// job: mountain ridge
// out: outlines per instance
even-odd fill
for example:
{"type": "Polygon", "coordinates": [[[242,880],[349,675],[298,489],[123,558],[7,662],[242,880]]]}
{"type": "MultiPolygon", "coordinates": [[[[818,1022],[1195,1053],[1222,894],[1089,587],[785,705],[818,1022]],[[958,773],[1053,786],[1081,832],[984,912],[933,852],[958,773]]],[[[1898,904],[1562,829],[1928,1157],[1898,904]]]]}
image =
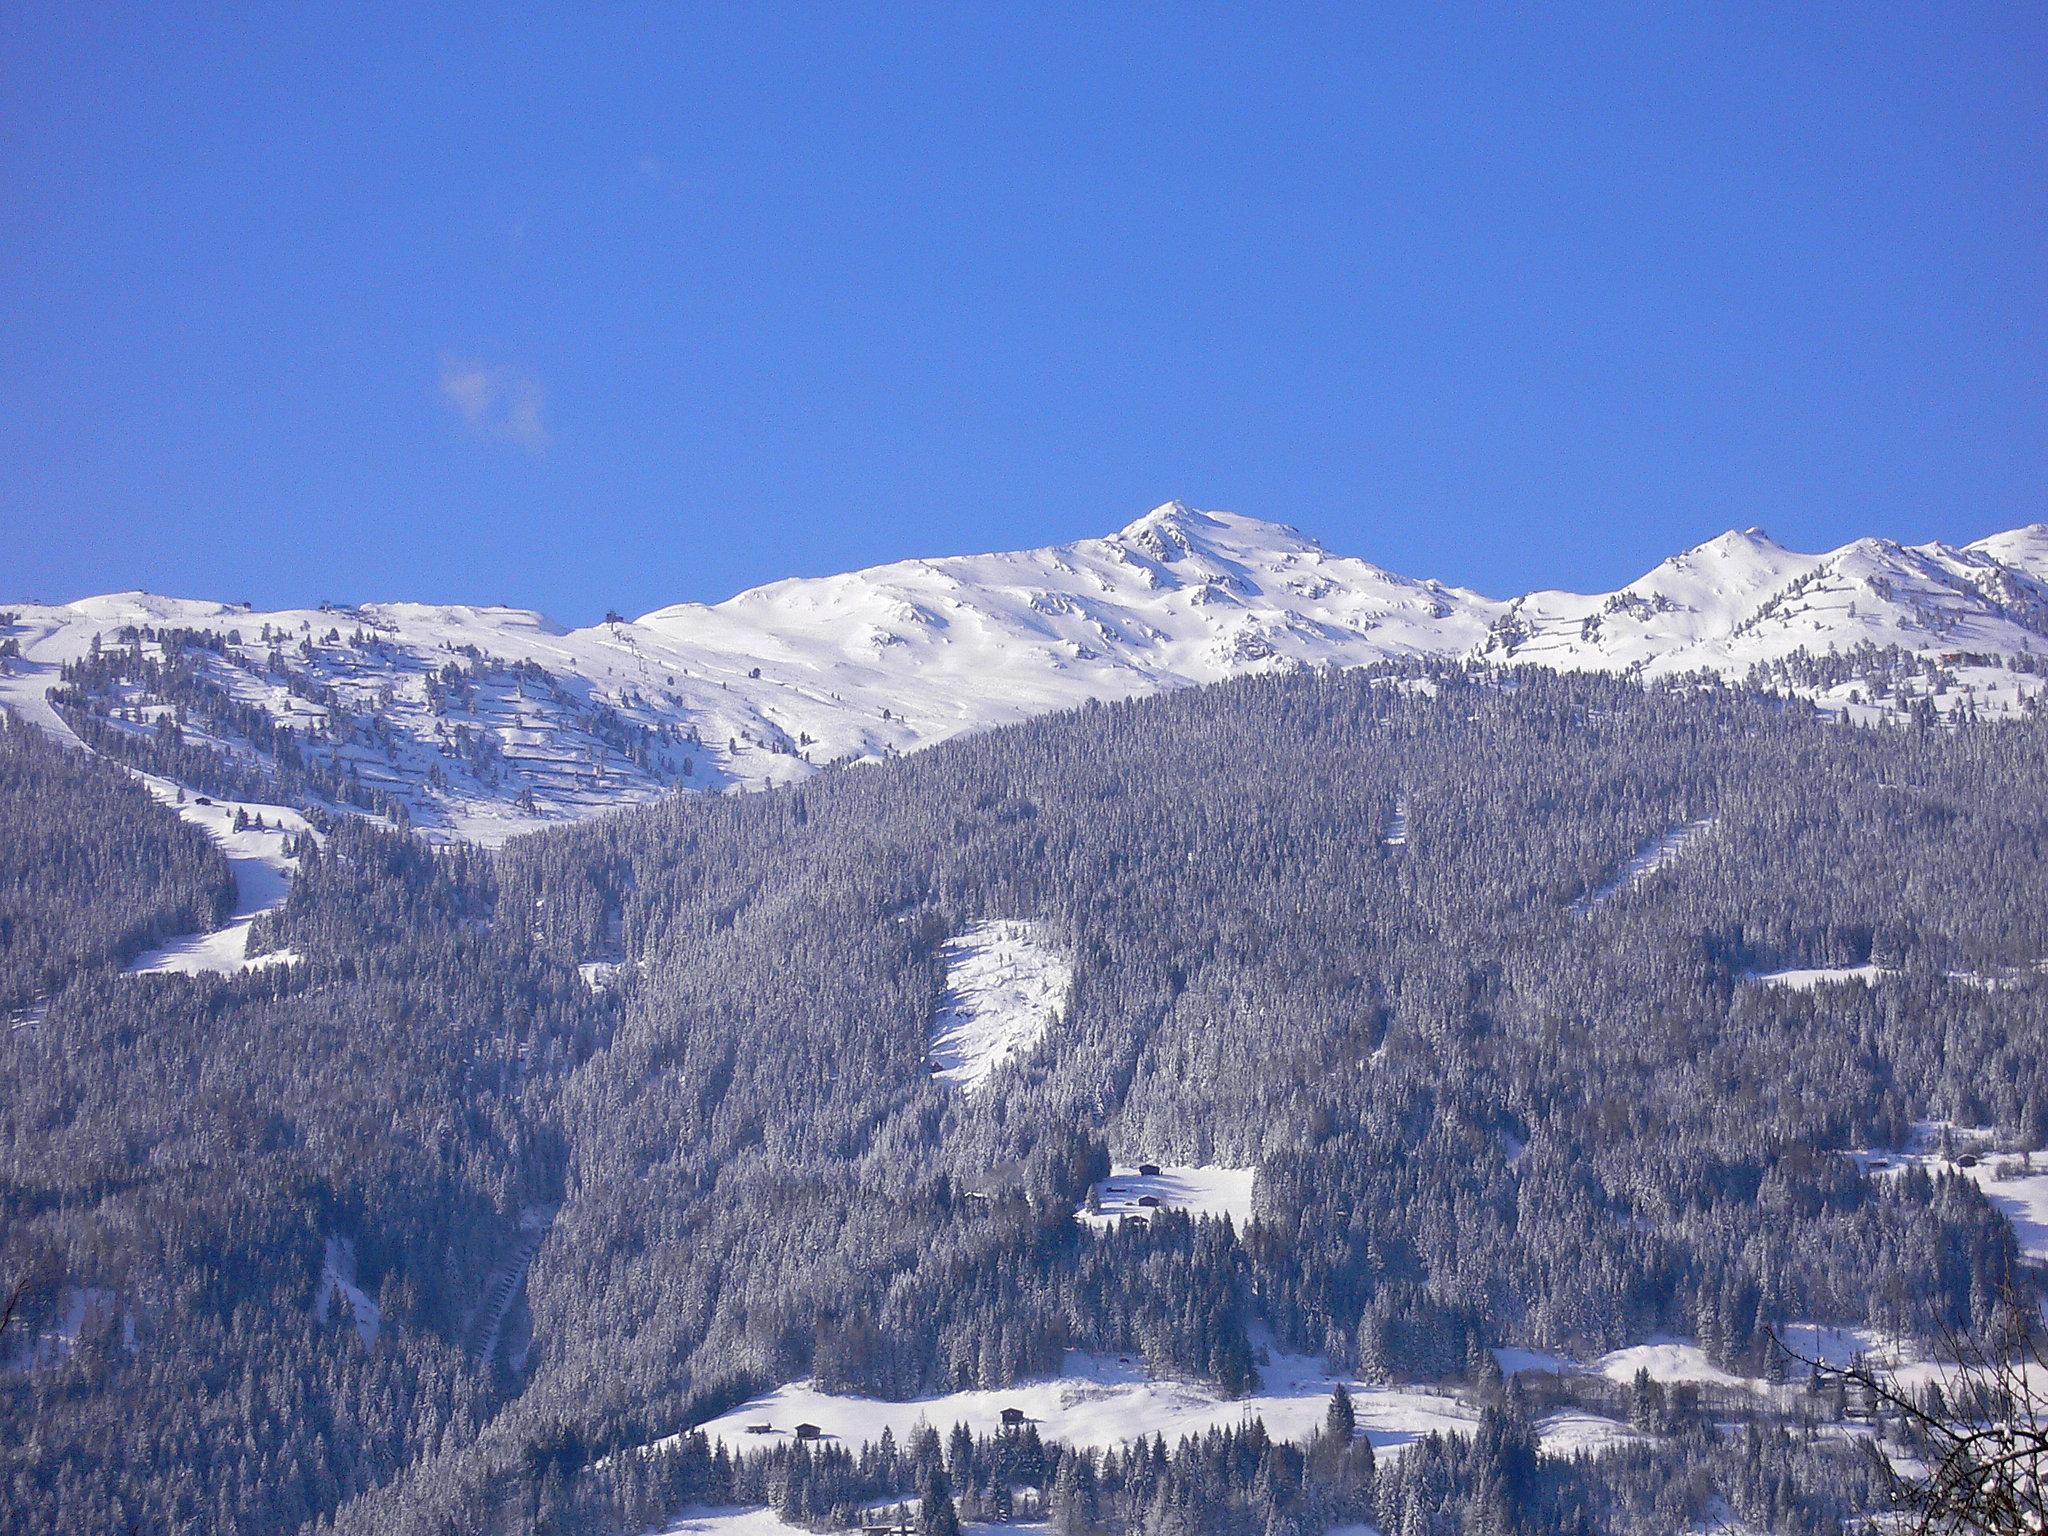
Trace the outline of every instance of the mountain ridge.
{"type": "Polygon", "coordinates": [[[1767,684],[1857,719],[1932,709],[2006,713],[2036,692],[2048,663],[2048,522],[2028,525],[1959,546],[1865,538],[1817,555],[1788,550],[1761,529],[1731,530],[1671,557],[1613,593],[1538,591],[1500,600],[1335,552],[1288,524],[1168,501],[1107,535],[1038,549],[909,559],[832,576],[783,578],[711,604],[682,603],[577,629],[511,606],[392,602],[269,611],[130,591],[57,605],[5,604],[15,657],[0,680],[0,704],[162,771],[165,739],[268,773],[282,754],[309,774],[301,799],[375,806],[440,835],[484,841],[678,789],[719,790],[788,783],[827,763],[872,759],[1094,699],[1120,699],[1269,670],[1421,658],[1615,672],[1648,680],[1699,672],[1767,684]],[[179,634],[180,665],[160,666],[135,642],[179,634]]]}

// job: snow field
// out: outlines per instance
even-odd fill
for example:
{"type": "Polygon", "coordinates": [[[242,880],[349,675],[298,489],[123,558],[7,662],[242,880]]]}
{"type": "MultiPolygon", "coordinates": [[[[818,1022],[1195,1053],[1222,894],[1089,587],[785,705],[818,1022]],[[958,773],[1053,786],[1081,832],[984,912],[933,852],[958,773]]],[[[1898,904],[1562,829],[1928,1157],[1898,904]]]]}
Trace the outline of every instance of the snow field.
{"type": "Polygon", "coordinates": [[[1382,844],[1389,847],[1405,847],[1408,841],[1409,823],[1409,810],[1407,798],[1403,795],[1398,797],[1383,831],[1382,844]]]}
{"type": "Polygon", "coordinates": [[[970,1095],[1004,1064],[1031,1051],[1062,1014],[1073,978],[1070,964],[1052,949],[1041,924],[1010,920],[981,921],[945,942],[941,953],[946,965],[946,990],[932,1024],[928,1055],[934,1078],[970,1095]]]}
{"type": "Polygon", "coordinates": [[[153,796],[190,824],[200,827],[226,854],[237,896],[228,921],[219,930],[182,937],[138,957],[128,968],[130,974],[225,974],[295,961],[300,957],[286,949],[250,958],[247,948],[255,917],[283,903],[298,861],[286,854],[287,843],[295,836],[315,836],[302,815],[286,806],[209,798],[210,803],[201,804],[198,796],[188,794],[180,804],[177,786],[159,778],[143,777],[153,796]],[[252,824],[238,831],[233,824],[238,811],[252,824]],[[260,817],[263,829],[252,825],[260,817]]]}
{"type": "MultiPolygon", "coordinates": [[[[945,1432],[960,1422],[979,1435],[1000,1431],[1004,1408],[1019,1408],[1043,1437],[1073,1446],[1103,1450],[1158,1433],[1172,1446],[1180,1437],[1259,1418],[1276,1440],[1304,1441],[1320,1429],[1337,1378],[1320,1359],[1276,1354],[1260,1373],[1260,1391],[1242,1399],[1223,1399],[1203,1383],[1152,1379],[1140,1362],[1071,1352],[1059,1377],[990,1390],[970,1390],[899,1402],[822,1392],[807,1381],[785,1385],[700,1426],[708,1437],[735,1452],[791,1436],[797,1423],[815,1423],[825,1435],[855,1448],[888,1430],[900,1445],[923,1423],[945,1432]],[[769,1435],[748,1432],[756,1423],[773,1426],[769,1435]]],[[[1430,1432],[1468,1433],[1477,1425],[1478,1411],[1456,1397],[1422,1389],[1378,1388],[1350,1383],[1359,1424],[1380,1452],[1395,1450],[1430,1432]]]]}
{"type": "Polygon", "coordinates": [[[1895,1177],[1909,1167],[1920,1167],[1932,1174],[1954,1174],[1970,1179],[2011,1223],[2021,1251],[2035,1262],[2048,1263],[2048,1155],[2037,1153],[2031,1156],[1994,1150],[1994,1132],[1955,1127],[1932,1121],[1916,1123],[1912,1146],[1906,1152],[1860,1151],[1850,1154],[1864,1171],[1878,1177],[1895,1177]],[[1953,1155],[1945,1157],[1938,1148],[1942,1131],[1948,1130],[1953,1155]]]}
{"type": "Polygon", "coordinates": [[[354,1247],[348,1240],[330,1235],[326,1240],[321,1278],[314,1302],[315,1315],[323,1323],[328,1321],[337,1293],[345,1298],[350,1308],[350,1318],[364,1347],[375,1346],[381,1326],[381,1311],[377,1303],[357,1286],[354,1247]]]}
{"type": "Polygon", "coordinates": [[[1539,1447],[1544,1454],[1565,1457],[1586,1453],[1594,1454],[1634,1443],[1644,1443],[1648,1437],[1629,1426],[1611,1418],[1579,1410],[1563,1410],[1544,1416],[1536,1425],[1539,1447]]]}
{"type": "Polygon", "coordinates": [[[1770,972],[1749,973],[1743,979],[1763,985],[1798,991],[1811,991],[1823,986],[1844,985],[1857,980],[1870,985],[1896,972],[1874,964],[1852,966],[1791,968],[1770,972]]]}
{"type": "MultiPolygon", "coordinates": [[[[330,712],[292,695],[267,667],[272,642],[331,693],[346,718],[383,717],[391,736],[323,740],[316,754],[402,796],[425,833],[492,844],[535,826],[686,788],[697,791],[791,783],[827,764],[871,760],[1095,699],[1125,699],[1252,673],[1430,656],[1664,677],[1704,669],[1741,681],[1755,664],[1871,643],[1898,646],[1941,664],[1940,689],[1923,676],[1880,698],[1859,682],[1805,689],[1823,708],[1860,717],[1894,716],[1926,697],[1940,710],[2015,711],[2042,680],[2004,667],[2005,656],[2048,654],[2030,614],[2048,599],[2048,535],[2037,525],[1957,548],[1863,540],[1822,556],[1788,551],[1757,530],[1726,534],[1673,558],[1614,594],[1539,592],[1504,603],[1333,553],[1289,526],[1169,502],[1110,535],[1046,549],[901,562],[828,578],[774,582],[714,605],[686,604],[574,631],[514,608],[398,603],[260,613],[240,606],[127,592],[60,605],[9,604],[22,657],[0,676],[0,701],[59,736],[71,736],[43,695],[62,665],[129,626],[239,634],[207,668],[238,700],[303,729],[330,712]],[[643,762],[622,751],[592,719],[599,709],[659,735],[643,762]],[[436,705],[429,677],[483,655],[501,665],[436,705]],[[482,771],[452,744],[459,734],[492,746],[508,772],[482,771]],[[511,676],[521,662],[546,668],[547,678],[511,676]]],[[[259,756],[246,741],[207,742],[247,761],[259,756]]]]}
{"type": "Polygon", "coordinates": [[[1239,1229],[1252,1219],[1255,1170],[1227,1168],[1211,1165],[1164,1166],[1157,1174],[1147,1175],[1130,1166],[1115,1168],[1110,1177],[1092,1186],[1100,1211],[1079,1210],[1076,1218],[1099,1231],[1116,1225],[1126,1216],[1142,1217],[1159,1208],[1184,1211],[1193,1216],[1229,1217],[1239,1229]],[[1142,1204],[1148,1198],[1156,1201],[1156,1207],[1142,1204]]]}
{"type": "MultiPolygon", "coordinates": [[[[658,1536],[812,1536],[807,1530],[786,1523],[771,1508],[702,1510],[687,1513],[662,1529],[658,1536]]],[[[1041,1522],[1014,1522],[1000,1525],[981,1522],[963,1522],[961,1528],[965,1536],[1042,1536],[1048,1528],[1041,1522]]],[[[1346,1532],[1365,1532],[1364,1527],[1347,1527],[1346,1532]]]]}

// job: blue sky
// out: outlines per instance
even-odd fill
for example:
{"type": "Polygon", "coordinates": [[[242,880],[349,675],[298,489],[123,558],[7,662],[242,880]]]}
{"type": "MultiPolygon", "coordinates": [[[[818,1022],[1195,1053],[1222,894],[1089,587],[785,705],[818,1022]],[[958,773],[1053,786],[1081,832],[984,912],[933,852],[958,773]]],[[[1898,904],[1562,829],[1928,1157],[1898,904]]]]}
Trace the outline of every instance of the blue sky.
{"type": "Polygon", "coordinates": [[[1108,531],[1170,496],[1295,523],[1342,551],[1501,594],[1537,585],[1616,586],[1679,546],[1750,523],[1809,549],[1866,533],[1961,540],[2048,515],[2048,8],[1871,4],[1724,7],[779,6],[375,7],[11,7],[0,79],[0,595],[66,598],[125,586],[274,603],[390,597],[522,603],[573,621],[915,554],[1028,545],[1108,531]]]}

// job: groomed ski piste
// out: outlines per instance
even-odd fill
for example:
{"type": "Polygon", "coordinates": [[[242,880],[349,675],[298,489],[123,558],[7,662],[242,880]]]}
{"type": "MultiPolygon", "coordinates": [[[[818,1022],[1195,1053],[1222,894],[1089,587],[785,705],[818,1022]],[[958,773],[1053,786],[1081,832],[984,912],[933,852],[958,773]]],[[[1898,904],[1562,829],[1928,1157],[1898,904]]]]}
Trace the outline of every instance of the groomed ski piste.
{"type": "Polygon", "coordinates": [[[947,988],[932,1023],[928,1055],[934,1079],[971,1095],[1003,1065],[1030,1052],[1063,1013],[1072,981],[1072,965],[1054,949],[1043,925],[1017,919],[978,922],[943,944],[947,988]]]}
{"type": "Polygon", "coordinates": [[[223,974],[295,962],[299,957],[287,948],[250,957],[248,946],[255,918],[283,903],[299,861],[287,849],[296,838],[316,836],[304,816],[289,807],[181,793],[178,787],[160,778],[142,776],[152,795],[190,824],[200,827],[224,851],[234,880],[236,900],[228,920],[219,929],[182,937],[137,957],[128,968],[129,974],[223,974]]]}

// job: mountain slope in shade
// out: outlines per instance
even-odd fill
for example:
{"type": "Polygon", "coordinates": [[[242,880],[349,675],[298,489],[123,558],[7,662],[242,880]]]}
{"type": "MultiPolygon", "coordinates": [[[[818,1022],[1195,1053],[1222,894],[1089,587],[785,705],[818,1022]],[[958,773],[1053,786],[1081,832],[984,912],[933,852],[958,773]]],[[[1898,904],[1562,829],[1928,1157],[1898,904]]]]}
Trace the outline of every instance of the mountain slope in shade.
{"type": "Polygon", "coordinates": [[[1863,540],[1822,556],[1789,552],[1759,531],[1725,534],[1667,561],[1615,594],[1540,592],[1503,603],[1333,553],[1288,526],[1168,503],[1109,536],[1048,549],[907,561],[834,577],[776,582],[714,605],[685,604],[573,631],[521,609],[399,603],[260,613],[235,605],[125,593],[59,606],[15,605],[3,632],[21,651],[0,676],[0,703],[163,772],[166,740],[194,761],[266,776],[288,771],[298,802],[401,813],[432,834],[495,841],[524,828],[682,789],[715,790],[786,783],[830,762],[878,756],[1098,698],[1124,698],[1268,670],[1424,656],[1665,676],[1698,670],[1769,683],[1856,715],[1899,711],[1927,697],[1939,708],[2008,709],[2035,687],[2048,660],[2048,524],[2019,529],[1960,548],[1863,540]],[[166,631],[176,636],[177,665],[161,666],[166,631]]]}

